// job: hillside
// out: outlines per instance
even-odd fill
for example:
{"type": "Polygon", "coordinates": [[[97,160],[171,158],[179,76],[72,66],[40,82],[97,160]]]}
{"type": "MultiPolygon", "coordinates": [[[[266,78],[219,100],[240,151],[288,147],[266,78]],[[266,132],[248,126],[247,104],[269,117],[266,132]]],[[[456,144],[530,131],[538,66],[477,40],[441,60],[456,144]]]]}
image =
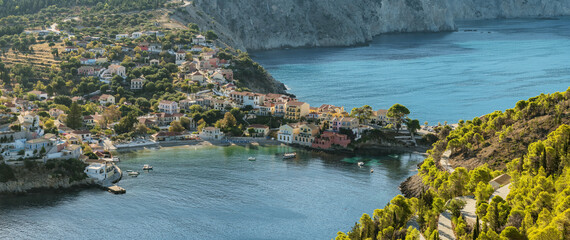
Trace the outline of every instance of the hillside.
{"type": "Polygon", "coordinates": [[[453,239],[569,239],[570,211],[569,181],[570,171],[570,128],[568,115],[570,111],[570,87],[567,91],[541,95],[525,100],[518,101],[514,108],[496,112],[468,121],[462,121],[457,129],[453,130],[446,126],[438,129],[439,140],[429,152],[429,156],[421,166],[419,173],[402,184],[402,190],[408,197],[397,196],[383,209],[375,209],[372,217],[366,213],[348,233],[339,232],[336,239],[419,239],[420,233],[428,239],[440,239],[440,234],[452,234],[453,239]],[[451,162],[455,169],[451,170],[439,166],[439,160],[444,151],[451,151],[451,162]],[[490,181],[504,173],[508,174],[511,180],[503,183],[503,187],[490,185],[490,181]],[[452,232],[441,233],[441,218],[447,218],[452,232]],[[465,208],[465,199],[469,200],[473,207],[465,208]],[[412,227],[418,225],[419,229],[412,227]]]}
{"type": "Polygon", "coordinates": [[[344,46],[360,44],[370,40],[377,35],[390,32],[421,32],[452,31],[456,29],[456,22],[460,20],[470,20],[504,18],[523,18],[550,17],[570,14],[570,1],[526,0],[522,1],[466,0],[457,1],[445,0],[407,0],[403,1],[373,0],[354,0],[308,1],[288,0],[282,1],[268,0],[260,2],[248,0],[196,0],[184,10],[176,12],[175,18],[185,22],[195,22],[217,32],[223,40],[232,46],[244,50],[254,50],[289,47],[301,47],[344,46]]]}

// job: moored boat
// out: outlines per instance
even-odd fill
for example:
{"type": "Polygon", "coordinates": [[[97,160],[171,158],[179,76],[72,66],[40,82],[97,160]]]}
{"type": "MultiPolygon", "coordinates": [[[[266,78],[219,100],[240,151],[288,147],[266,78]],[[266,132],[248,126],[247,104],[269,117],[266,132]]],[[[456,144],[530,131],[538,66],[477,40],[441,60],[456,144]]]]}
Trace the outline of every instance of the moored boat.
{"type": "Polygon", "coordinates": [[[364,162],[359,162],[357,163],[359,167],[360,167],[364,166],[364,162]]]}
{"type": "Polygon", "coordinates": [[[143,170],[153,170],[153,167],[147,164],[143,165],[143,170]]]}
{"type": "Polygon", "coordinates": [[[296,158],[297,154],[296,152],[291,152],[293,153],[284,153],[283,155],[283,159],[287,159],[296,158]]]}
{"type": "Polygon", "coordinates": [[[130,171],[132,172],[128,172],[128,175],[133,177],[137,177],[140,173],[136,171],[130,171]]]}
{"type": "Polygon", "coordinates": [[[248,160],[250,161],[254,161],[257,159],[254,157],[249,157],[248,160]]]}

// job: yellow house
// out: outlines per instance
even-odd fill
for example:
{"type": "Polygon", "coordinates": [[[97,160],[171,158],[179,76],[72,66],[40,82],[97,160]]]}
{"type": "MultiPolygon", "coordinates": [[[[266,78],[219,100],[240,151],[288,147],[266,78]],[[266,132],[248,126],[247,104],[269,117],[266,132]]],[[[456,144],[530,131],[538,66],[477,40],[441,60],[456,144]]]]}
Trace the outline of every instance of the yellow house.
{"type": "Polygon", "coordinates": [[[300,125],[298,134],[295,134],[293,139],[293,143],[297,143],[298,144],[307,146],[311,146],[316,136],[319,132],[319,127],[313,124],[304,124],[300,125]]]}
{"type": "Polygon", "coordinates": [[[285,119],[294,120],[299,120],[302,118],[300,117],[305,117],[309,114],[310,110],[310,107],[308,103],[302,102],[293,101],[291,102],[287,102],[285,105],[286,110],[285,115],[285,119]]]}

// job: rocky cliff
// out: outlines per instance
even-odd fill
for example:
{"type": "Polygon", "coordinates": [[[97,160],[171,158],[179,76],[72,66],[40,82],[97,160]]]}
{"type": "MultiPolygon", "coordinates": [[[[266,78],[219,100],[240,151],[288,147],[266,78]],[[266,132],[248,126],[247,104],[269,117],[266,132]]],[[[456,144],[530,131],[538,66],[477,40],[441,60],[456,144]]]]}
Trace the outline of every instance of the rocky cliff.
{"type": "Polygon", "coordinates": [[[197,23],[203,30],[212,29],[218,33],[221,40],[236,48],[254,50],[288,47],[319,46],[345,46],[363,43],[382,33],[393,32],[422,32],[451,31],[456,29],[455,20],[527,17],[544,17],[570,14],[570,0],[328,0],[316,1],[294,0],[196,0],[183,11],[178,11],[174,17],[181,21],[197,23]]]}

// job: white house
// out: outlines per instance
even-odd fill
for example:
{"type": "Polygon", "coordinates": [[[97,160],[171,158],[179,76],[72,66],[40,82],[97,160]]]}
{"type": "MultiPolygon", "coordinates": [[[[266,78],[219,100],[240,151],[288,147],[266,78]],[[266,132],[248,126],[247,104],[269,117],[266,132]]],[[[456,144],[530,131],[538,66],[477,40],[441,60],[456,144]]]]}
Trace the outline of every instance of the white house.
{"type": "Polygon", "coordinates": [[[118,75],[124,78],[126,78],[126,71],[125,67],[115,64],[113,64],[109,66],[107,71],[108,71],[109,74],[114,75],[118,75]]]}
{"type": "Polygon", "coordinates": [[[145,81],[145,79],[141,78],[131,79],[131,85],[130,89],[133,90],[138,90],[142,89],[145,81]]]}
{"type": "Polygon", "coordinates": [[[197,35],[196,37],[192,39],[192,43],[195,44],[205,44],[206,42],[206,38],[202,35],[197,35]]]}
{"type": "Polygon", "coordinates": [[[278,141],[286,143],[292,143],[294,135],[294,134],[299,132],[299,129],[297,125],[295,124],[287,124],[280,126],[278,134],[278,141]]]}
{"type": "Polygon", "coordinates": [[[117,34],[116,36],[116,40],[119,40],[123,38],[127,38],[130,36],[127,34],[117,34]]]}
{"type": "Polygon", "coordinates": [[[86,167],[84,171],[87,175],[89,178],[93,178],[98,180],[101,181],[114,175],[115,171],[115,167],[113,163],[92,163],[88,166],[86,167]]]}
{"type": "Polygon", "coordinates": [[[159,103],[158,107],[160,112],[162,112],[170,114],[178,113],[180,110],[177,102],[164,100],[161,100],[159,103]]]}
{"type": "Polygon", "coordinates": [[[241,106],[250,106],[255,107],[263,104],[265,98],[266,97],[262,94],[247,92],[239,92],[235,91],[231,93],[230,94],[230,98],[235,102],[241,106]]]}
{"type": "Polygon", "coordinates": [[[144,34],[141,32],[134,32],[131,34],[131,38],[135,39],[139,38],[144,34]]]}
{"type": "Polygon", "coordinates": [[[269,132],[269,127],[265,125],[257,124],[252,124],[247,127],[247,129],[253,129],[254,133],[252,136],[264,137],[268,136],[269,132]]]}
{"type": "Polygon", "coordinates": [[[115,104],[115,97],[111,95],[105,94],[104,94],[99,97],[99,102],[101,105],[105,105],[108,104],[106,103],[115,104]]]}
{"type": "Polygon", "coordinates": [[[208,140],[220,140],[224,137],[224,133],[218,128],[214,127],[207,127],[203,128],[199,135],[201,139],[208,140]]]}

